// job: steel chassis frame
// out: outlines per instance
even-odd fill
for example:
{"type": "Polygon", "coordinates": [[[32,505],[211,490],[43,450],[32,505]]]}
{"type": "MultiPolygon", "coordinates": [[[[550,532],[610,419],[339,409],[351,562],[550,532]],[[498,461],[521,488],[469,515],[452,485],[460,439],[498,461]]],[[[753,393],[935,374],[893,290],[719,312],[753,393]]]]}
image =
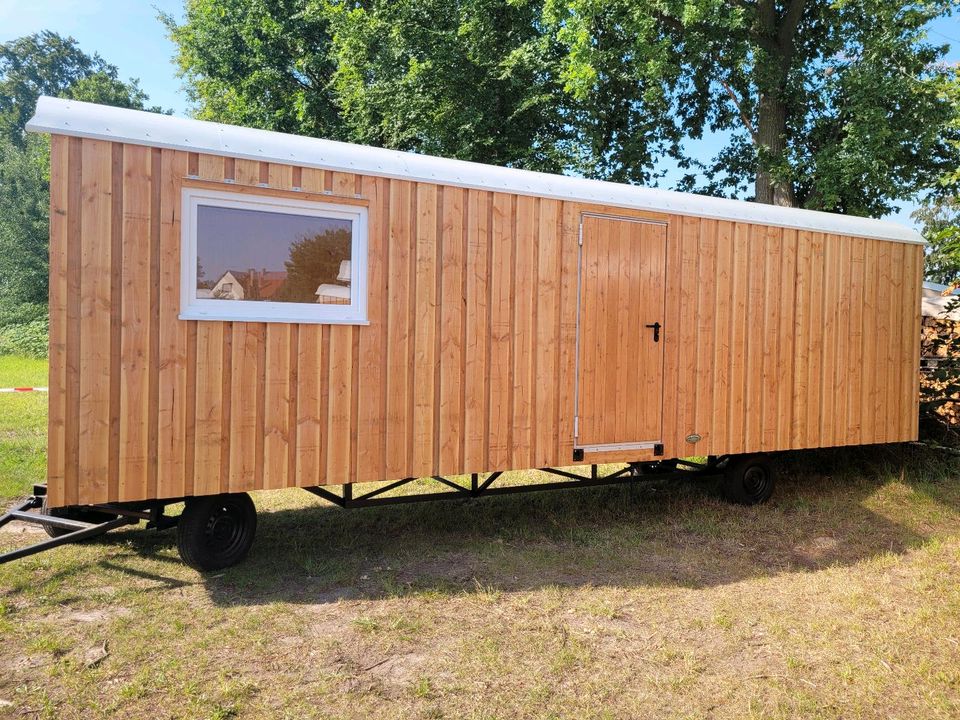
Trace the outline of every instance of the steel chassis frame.
{"type": "MultiPolygon", "coordinates": [[[[629,463],[620,469],[601,475],[596,464],[590,465],[589,476],[565,469],[540,468],[541,471],[564,479],[559,481],[494,487],[495,482],[503,475],[502,471],[487,473],[481,481],[481,473],[470,474],[468,486],[439,475],[427,478],[449,488],[443,491],[384,497],[385,493],[413,482],[420,478],[407,477],[354,497],[353,484],[343,484],[340,495],[322,486],[310,486],[301,488],[344,509],[423,502],[446,499],[470,500],[479,497],[563,489],[573,487],[591,487],[716,475],[726,457],[709,457],[706,465],[683,460],[629,463]]],[[[42,507],[47,486],[35,484],[33,496],[0,516],[0,527],[15,521],[68,530],[65,534],[0,554],[0,564],[49,550],[62,545],[81,541],[105,534],[117,528],[146,521],[146,528],[164,529],[176,526],[179,518],[164,515],[165,506],[185,501],[188,497],[123,504],[108,504],[77,506],[78,510],[116,515],[114,519],[99,523],[34,512],[42,507]]]]}
{"type": "Polygon", "coordinates": [[[0,553],[0,564],[39,553],[62,545],[81,541],[107,533],[117,528],[147,521],[147,528],[165,529],[176,525],[178,518],[164,515],[163,511],[167,505],[183,501],[179,499],[154,501],[132,504],[78,506],[82,511],[99,512],[116,515],[115,519],[98,523],[29,511],[41,508],[46,491],[46,484],[34,485],[32,496],[0,516],[0,527],[15,521],[68,530],[65,534],[38,542],[31,545],[0,553]]]}
{"type": "Polygon", "coordinates": [[[593,487],[658,480],[687,478],[714,474],[724,458],[711,457],[705,465],[684,460],[660,462],[633,462],[620,469],[600,476],[597,464],[590,465],[590,475],[583,475],[564,469],[539,467],[539,471],[566,479],[554,482],[492,487],[495,482],[503,475],[503,471],[489,472],[481,482],[481,473],[470,473],[469,487],[439,475],[426,478],[407,477],[354,497],[352,484],[343,484],[340,495],[322,486],[310,486],[301,488],[344,509],[456,499],[468,500],[479,497],[563,489],[573,487],[593,487]],[[444,491],[384,497],[385,493],[413,482],[419,479],[430,479],[451,489],[444,491]],[[675,469],[664,471],[644,472],[644,468],[663,467],[669,463],[674,466],[690,468],[686,470],[675,469]]]}

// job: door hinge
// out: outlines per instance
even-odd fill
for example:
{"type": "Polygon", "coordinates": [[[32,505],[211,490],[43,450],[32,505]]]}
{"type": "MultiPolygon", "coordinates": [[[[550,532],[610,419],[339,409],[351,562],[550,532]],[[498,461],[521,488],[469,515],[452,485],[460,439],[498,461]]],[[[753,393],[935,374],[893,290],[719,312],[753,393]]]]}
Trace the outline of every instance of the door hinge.
{"type": "Polygon", "coordinates": [[[583,246],[583,222],[581,217],[579,225],[578,236],[578,245],[583,246]]]}
{"type": "Polygon", "coordinates": [[[574,429],[573,432],[574,438],[579,438],[579,419],[576,415],[573,420],[573,425],[574,429]]]}
{"type": "Polygon", "coordinates": [[[573,450],[573,460],[577,462],[582,461],[584,456],[584,450],[579,448],[573,450]]]}

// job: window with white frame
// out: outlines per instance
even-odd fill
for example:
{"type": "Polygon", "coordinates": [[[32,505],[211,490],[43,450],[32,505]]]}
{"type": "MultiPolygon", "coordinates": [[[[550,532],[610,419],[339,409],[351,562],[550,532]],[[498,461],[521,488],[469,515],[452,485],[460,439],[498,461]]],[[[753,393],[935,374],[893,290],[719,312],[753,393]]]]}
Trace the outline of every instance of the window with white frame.
{"type": "Polygon", "coordinates": [[[234,320],[241,321],[349,324],[366,324],[367,211],[365,207],[195,188],[183,189],[182,242],[182,319],[234,320]]]}

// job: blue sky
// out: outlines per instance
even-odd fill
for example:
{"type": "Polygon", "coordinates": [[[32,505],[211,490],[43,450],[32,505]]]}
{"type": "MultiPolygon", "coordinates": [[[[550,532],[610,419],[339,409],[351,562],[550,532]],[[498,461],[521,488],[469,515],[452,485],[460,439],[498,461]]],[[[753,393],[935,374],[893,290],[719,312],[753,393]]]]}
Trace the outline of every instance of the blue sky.
{"type": "Polygon", "coordinates": [[[46,29],[74,37],[86,53],[97,52],[107,61],[117,66],[122,79],[138,78],[153,102],[165,108],[171,108],[179,115],[188,115],[188,105],[173,63],[175,45],[167,39],[165,29],[157,18],[158,10],[182,16],[183,0],[153,0],[147,3],[136,0],[0,0],[0,41],[6,41],[46,29]]]}
{"type": "MultiPolygon", "coordinates": [[[[106,60],[118,66],[121,78],[138,78],[153,102],[180,115],[189,115],[189,106],[172,60],[175,50],[157,16],[159,11],[168,12],[179,18],[182,14],[183,0],[155,0],[148,2],[128,0],[0,0],[0,41],[5,42],[17,37],[47,29],[76,38],[84,52],[97,52],[106,60]]],[[[951,50],[947,57],[948,62],[960,63],[960,18],[954,17],[940,20],[931,27],[931,40],[951,43],[951,50]]],[[[688,146],[708,160],[718,149],[718,139],[709,137],[688,146]]],[[[908,224],[912,205],[904,208],[893,217],[908,224]]]]}

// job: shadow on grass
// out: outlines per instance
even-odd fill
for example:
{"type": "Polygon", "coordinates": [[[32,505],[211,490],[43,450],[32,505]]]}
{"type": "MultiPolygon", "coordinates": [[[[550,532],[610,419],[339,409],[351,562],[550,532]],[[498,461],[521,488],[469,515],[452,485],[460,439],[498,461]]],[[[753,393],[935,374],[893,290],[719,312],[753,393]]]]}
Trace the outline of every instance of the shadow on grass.
{"type": "MultiPolygon", "coordinates": [[[[931,538],[955,531],[960,517],[960,460],[909,446],[876,446],[867,448],[790,453],[780,457],[781,478],[773,500],[765,506],[748,508],[729,505],[720,499],[713,481],[652,482],[636,485],[370,508],[347,512],[326,504],[260,513],[257,539],[249,558],[238,567],[200,577],[212,599],[220,605],[259,605],[277,602],[321,604],[344,598],[375,598],[525,590],[551,586],[647,586],[701,588],[733,583],[751,578],[849,565],[917,548],[931,538]]],[[[141,576],[142,556],[169,560],[174,533],[130,531],[102,538],[102,545],[121,542],[133,552],[102,563],[141,576]]],[[[158,564],[151,567],[151,577],[171,588],[184,584],[180,578],[166,578],[158,564]]]]}

